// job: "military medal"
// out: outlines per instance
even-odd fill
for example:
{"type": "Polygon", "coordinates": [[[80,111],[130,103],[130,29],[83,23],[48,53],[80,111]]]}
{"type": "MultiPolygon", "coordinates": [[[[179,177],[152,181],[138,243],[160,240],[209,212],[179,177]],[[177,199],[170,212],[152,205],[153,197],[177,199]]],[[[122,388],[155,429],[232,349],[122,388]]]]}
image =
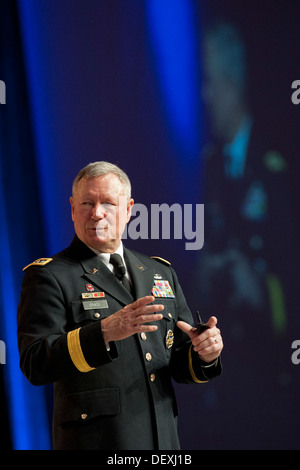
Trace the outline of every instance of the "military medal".
{"type": "Polygon", "coordinates": [[[81,294],[83,300],[84,299],[101,298],[105,297],[105,293],[103,292],[86,292],[81,294]]]}
{"type": "Polygon", "coordinates": [[[94,291],[94,288],[92,284],[86,284],[86,289],[89,293],[90,292],[94,291]]]}
{"type": "Polygon", "coordinates": [[[169,283],[169,281],[165,280],[158,280],[154,279],[154,285],[152,290],[152,294],[154,297],[161,298],[175,298],[175,296],[169,283]]]}
{"type": "Polygon", "coordinates": [[[171,348],[174,342],[174,334],[172,330],[168,330],[166,337],[165,344],[166,342],[166,346],[169,350],[171,348]]]}

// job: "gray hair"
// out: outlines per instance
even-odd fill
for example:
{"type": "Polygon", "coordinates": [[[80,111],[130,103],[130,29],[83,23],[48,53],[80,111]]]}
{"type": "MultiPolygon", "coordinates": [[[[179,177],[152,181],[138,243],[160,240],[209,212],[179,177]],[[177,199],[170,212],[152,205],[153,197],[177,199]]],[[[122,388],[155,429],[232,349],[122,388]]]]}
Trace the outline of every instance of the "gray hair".
{"type": "Polygon", "coordinates": [[[97,162],[90,163],[82,169],[80,171],[76,177],[73,182],[72,189],[72,195],[74,196],[78,184],[81,179],[86,178],[86,179],[93,178],[105,175],[111,173],[117,176],[123,185],[124,186],[125,194],[129,200],[131,196],[131,184],[129,179],[125,172],[116,165],[105,161],[99,161],[97,162]]]}

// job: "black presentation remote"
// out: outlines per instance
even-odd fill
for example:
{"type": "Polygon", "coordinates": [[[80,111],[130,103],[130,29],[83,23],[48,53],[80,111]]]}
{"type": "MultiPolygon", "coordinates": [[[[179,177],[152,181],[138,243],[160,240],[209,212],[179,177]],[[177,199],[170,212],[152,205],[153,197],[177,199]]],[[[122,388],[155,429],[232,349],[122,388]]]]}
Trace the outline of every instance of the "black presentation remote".
{"type": "Polygon", "coordinates": [[[202,321],[198,310],[196,313],[197,314],[198,322],[196,326],[197,330],[197,333],[200,334],[205,330],[209,328],[209,326],[208,326],[204,323],[202,321]]]}

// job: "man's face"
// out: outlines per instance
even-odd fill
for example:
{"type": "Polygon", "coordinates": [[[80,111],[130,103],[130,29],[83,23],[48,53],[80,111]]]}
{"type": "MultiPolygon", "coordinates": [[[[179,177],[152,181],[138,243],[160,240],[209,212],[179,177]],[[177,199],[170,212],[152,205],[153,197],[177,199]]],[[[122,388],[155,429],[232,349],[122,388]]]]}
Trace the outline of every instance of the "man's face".
{"type": "Polygon", "coordinates": [[[133,199],[128,200],[125,195],[124,186],[116,175],[110,173],[105,175],[88,179],[83,178],[79,181],[74,195],[70,199],[72,210],[72,217],[76,234],[81,241],[90,247],[103,252],[113,253],[119,246],[121,238],[126,225],[130,219],[133,199]]]}

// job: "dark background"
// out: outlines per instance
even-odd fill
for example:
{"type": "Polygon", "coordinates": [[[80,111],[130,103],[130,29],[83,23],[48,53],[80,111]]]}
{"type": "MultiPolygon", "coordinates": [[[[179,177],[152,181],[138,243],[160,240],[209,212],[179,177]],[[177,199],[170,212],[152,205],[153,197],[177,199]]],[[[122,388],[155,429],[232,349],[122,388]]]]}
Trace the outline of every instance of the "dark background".
{"type": "MultiPolygon", "coordinates": [[[[22,268],[38,257],[50,256],[69,244],[73,236],[69,204],[72,181],[79,170],[90,161],[107,160],[120,165],[132,179],[134,201],[145,204],[201,204],[201,151],[211,136],[200,93],[202,65],[201,50],[202,31],[212,21],[220,17],[233,22],[242,31],[248,53],[249,87],[252,105],[261,122],[261,129],[273,136],[275,146],[284,146],[291,171],[290,182],[296,221],[299,215],[299,107],[291,103],[291,83],[300,78],[299,1],[283,0],[239,1],[189,0],[0,0],[0,79],[6,82],[6,105],[0,105],[0,293],[0,339],[6,342],[6,364],[0,366],[1,377],[1,449],[48,449],[51,445],[51,386],[36,388],[26,382],[19,370],[16,340],[16,312],[22,279],[22,268]]],[[[280,420],[277,407],[270,408],[262,420],[260,408],[244,400],[245,414],[230,420],[230,407],[224,410],[217,398],[226,395],[230,404],[231,387],[237,388],[243,364],[237,369],[235,382],[230,384],[221,378],[215,383],[196,387],[175,385],[180,409],[179,431],[183,449],[299,448],[299,404],[297,387],[299,368],[291,362],[291,344],[300,334],[296,329],[276,354],[284,358],[287,371],[293,377],[282,393],[280,420]]],[[[185,250],[185,240],[159,240],[126,240],[126,246],[170,260],[178,275],[192,312],[201,307],[193,274],[196,252],[185,250]]],[[[239,390],[241,398],[268,378],[268,369],[262,374],[239,390]]],[[[224,376],[230,365],[230,346],[224,337],[224,376]]],[[[249,350],[253,345],[253,337],[249,337],[249,350]]],[[[266,333],[266,356],[268,352],[268,337],[266,333]]]]}

